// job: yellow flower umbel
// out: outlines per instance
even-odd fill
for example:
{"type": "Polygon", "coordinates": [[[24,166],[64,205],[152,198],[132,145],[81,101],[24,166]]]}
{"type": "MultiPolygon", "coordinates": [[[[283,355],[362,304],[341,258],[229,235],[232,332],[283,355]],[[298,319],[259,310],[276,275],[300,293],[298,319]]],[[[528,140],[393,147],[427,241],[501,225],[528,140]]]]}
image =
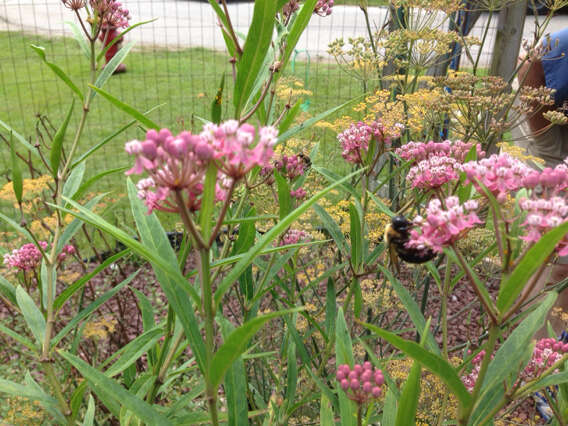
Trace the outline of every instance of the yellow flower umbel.
{"type": "MultiPolygon", "coordinates": [[[[48,175],[44,175],[37,178],[28,178],[23,180],[23,193],[22,208],[25,213],[31,213],[37,209],[42,193],[50,188],[49,186],[53,181],[52,177],[48,175]]],[[[8,202],[17,208],[18,206],[15,194],[13,190],[13,186],[12,182],[9,182],[0,189],[0,200],[8,202]]]]}
{"type": "Polygon", "coordinates": [[[94,320],[88,323],[87,324],[83,332],[83,336],[88,339],[92,339],[96,341],[100,341],[106,339],[109,334],[113,333],[116,327],[117,321],[115,318],[107,317],[106,316],[99,319],[94,320]]]}

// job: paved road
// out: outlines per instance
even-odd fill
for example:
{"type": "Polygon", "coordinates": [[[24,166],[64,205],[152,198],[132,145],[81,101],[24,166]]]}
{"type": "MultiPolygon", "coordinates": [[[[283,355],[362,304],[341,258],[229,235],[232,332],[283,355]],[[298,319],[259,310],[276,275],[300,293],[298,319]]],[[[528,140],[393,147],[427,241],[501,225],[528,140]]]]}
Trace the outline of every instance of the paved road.
{"type": "MultiPolygon", "coordinates": [[[[199,46],[216,49],[224,49],[224,43],[213,12],[207,3],[184,0],[124,0],[131,12],[133,23],[158,17],[156,22],[136,29],[129,33],[128,39],[135,40],[142,46],[158,46],[176,49],[199,46]]],[[[61,0],[0,0],[0,30],[24,31],[48,36],[69,35],[70,31],[64,22],[74,20],[74,15],[62,5],[61,0]]],[[[324,18],[314,16],[298,44],[298,49],[308,50],[311,57],[325,60],[330,59],[326,52],[329,42],[340,37],[364,36],[366,33],[363,15],[358,7],[336,6],[331,16],[324,18]]],[[[228,5],[238,32],[246,33],[252,16],[252,3],[239,3],[228,5]]],[[[381,26],[386,17],[386,9],[377,7],[369,9],[371,18],[375,26],[381,26]]],[[[564,15],[552,19],[549,29],[553,31],[568,26],[568,16],[564,15]]],[[[482,16],[471,34],[480,36],[487,17],[482,16]]],[[[529,18],[524,30],[524,36],[530,39],[533,29],[532,18],[529,18]]],[[[486,65],[490,56],[489,51],[483,52],[482,63],[486,65]]],[[[492,45],[491,32],[488,46],[492,45]]]]}

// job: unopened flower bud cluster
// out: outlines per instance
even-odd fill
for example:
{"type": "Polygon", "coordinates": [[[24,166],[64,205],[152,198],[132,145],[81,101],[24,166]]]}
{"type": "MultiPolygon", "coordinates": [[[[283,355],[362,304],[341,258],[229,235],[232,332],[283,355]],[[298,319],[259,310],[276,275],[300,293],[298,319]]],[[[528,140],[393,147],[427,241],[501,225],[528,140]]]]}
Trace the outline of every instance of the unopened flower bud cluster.
{"type": "Polygon", "coordinates": [[[345,364],[339,366],[336,374],[336,378],[341,388],[347,395],[350,399],[361,405],[371,399],[380,397],[382,393],[382,387],[384,383],[384,377],[382,371],[373,367],[373,365],[368,361],[362,364],[357,364],[351,369],[349,365],[345,364]]]}

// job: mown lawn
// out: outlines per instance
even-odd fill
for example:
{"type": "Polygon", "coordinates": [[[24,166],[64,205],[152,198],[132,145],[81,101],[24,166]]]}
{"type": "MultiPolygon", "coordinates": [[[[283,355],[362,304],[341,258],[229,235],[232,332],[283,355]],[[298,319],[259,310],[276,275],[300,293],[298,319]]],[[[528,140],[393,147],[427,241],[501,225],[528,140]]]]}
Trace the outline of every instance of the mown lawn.
{"type": "MultiPolygon", "coordinates": [[[[223,72],[227,75],[224,118],[230,118],[232,106],[230,69],[225,54],[199,48],[173,51],[161,49],[140,49],[132,51],[126,61],[128,73],[111,77],[104,89],[143,112],[161,104],[161,106],[149,116],[163,127],[169,127],[176,132],[182,129],[200,130],[201,123],[194,116],[209,117],[211,104],[223,72]]],[[[87,63],[79,51],[74,40],[67,38],[50,39],[0,31],[0,119],[28,138],[35,140],[35,129],[38,114],[46,114],[56,127],[60,124],[69,106],[71,98],[69,89],[55,77],[29,46],[34,43],[45,47],[48,59],[60,65],[81,88],[85,86],[88,76],[87,63]]],[[[307,64],[297,62],[294,72],[313,92],[308,113],[313,114],[326,110],[361,93],[359,84],[348,77],[336,65],[312,62],[306,70],[307,64]]],[[[81,142],[80,151],[84,151],[130,120],[127,115],[119,111],[101,97],[96,97],[92,105],[85,134],[81,142]]],[[[140,130],[133,128],[118,137],[95,155],[90,163],[89,173],[94,174],[104,169],[125,166],[131,161],[124,153],[123,149],[125,141],[143,136],[140,130]]],[[[10,166],[4,154],[0,163],[0,174],[6,174],[10,166]]],[[[76,126],[79,116],[78,105],[73,120],[76,126]]]]}

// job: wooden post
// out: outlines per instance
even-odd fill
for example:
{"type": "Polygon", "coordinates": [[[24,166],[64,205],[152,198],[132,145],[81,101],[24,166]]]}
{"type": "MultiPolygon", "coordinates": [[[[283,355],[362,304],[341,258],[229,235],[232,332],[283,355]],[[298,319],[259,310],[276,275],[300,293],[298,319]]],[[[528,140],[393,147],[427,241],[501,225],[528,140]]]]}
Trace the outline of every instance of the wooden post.
{"type": "Polygon", "coordinates": [[[516,67],[521,43],[527,7],[528,0],[522,0],[500,11],[490,70],[490,75],[500,76],[506,81],[508,81],[516,67]]]}

